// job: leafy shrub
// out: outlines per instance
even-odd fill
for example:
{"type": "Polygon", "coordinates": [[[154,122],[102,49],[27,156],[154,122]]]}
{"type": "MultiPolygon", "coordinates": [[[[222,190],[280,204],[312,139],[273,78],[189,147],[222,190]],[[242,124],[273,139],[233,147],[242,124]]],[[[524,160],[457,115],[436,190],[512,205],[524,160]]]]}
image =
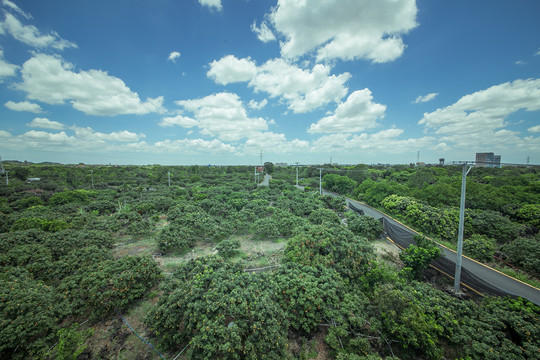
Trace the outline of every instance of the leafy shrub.
{"type": "Polygon", "coordinates": [[[89,196],[92,192],[85,190],[73,190],[71,191],[67,191],[56,193],[50,198],[49,203],[54,206],[67,204],[69,203],[86,204],[89,200],[89,196]]]}
{"type": "Polygon", "coordinates": [[[137,257],[127,256],[116,260],[108,260],[91,265],[87,270],[65,278],[59,287],[59,291],[66,294],[67,299],[71,305],[74,314],[89,314],[94,317],[109,315],[116,309],[123,310],[136,299],[140,298],[151,288],[155,286],[160,278],[160,271],[154,260],[149,257],[137,257]]]}
{"type": "Polygon", "coordinates": [[[369,216],[359,215],[353,212],[347,212],[347,225],[348,229],[352,231],[356,235],[364,237],[373,240],[379,238],[383,232],[383,228],[381,222],[369,216]]]}
{"type": "Polygon", "coordinates": [[[329,225],[339,225],[341,222],[341,220],[337,214],[337,213],[332,210],[328,209],[320,208],[322,209],[317,209],[310,213],[308,220],[314,224],[319,225],[325,223],[329,225]]]}
{"type": "Polygon", "coordinates": [[[216,245],[216,249],[220,255],[227,258],[227,257],[231,257],[235,255],[238,251],[236,250],[239,249],[241,245],[239,240],[237,239],[227,239],[220,242],[220,243],[216,245]]]}
{"type": "Polygon", "coordinates": [[[159,233],[157,237],[157,241],[158,247],[162,253],[167,253],[174,250],[179,251],[185,250],[191,248],[195,244],[196,238],[193,232],[187,227],[174,224],[170,224],[162,229],[159,233]]]}
{"type": "Polygon", "coordinates": [[[522,269],[534,276],[540,277],[540,242],[538,238],[522,238],[517,239],[512,242],[505,244],[502,248],[503,253],[508,256],[509,260],[522,269]]]}
{"type": "Polygon", "coordinates": [[[506,243],[516,239],[519,235],[522,226],[513,222],[507,217],[496,211],[487,210],[471,214],[472,220],[471,222],[473,231],[478,234],[485,235],[490,238],[496,239],[500,243],[506,243]]]}
{"type": "Polygon", "coordinates": [[[65,314],[67,310],[62,300],[51,287],[47,286],[41,281],[23,277],[6,276],[0,278],[0,358],[13,359],[43,358],[53,339],[59,321],[65,314]]]}
{"type": "Polygon", "coordinates": [[[315,268],[307,266],[303,266],[293,263],[282,267],[276,272],[274,276],[276,283],[276,291],[279,304],[285,311],[291,327],[296,330],[301,330],[307,333],[310,333],[316,330],[319,324],[323,323],[324,316],[327,315],[328,309],[339,307],[339,300],[338,292],[344,285],[343,280],[335,270],[321,267],[315,268]]]}
{"type": "Polygon", "coordinates": [[[189,343],[186,353],[187,359],[236,359],[251,358],[282,359],[285,354],[287,329],[285,313],[273,299],[273,294],[270,287],[271,283],[264,275],[244,273],[240,268],[209,258],[193,260],[179,268],[174,278],[164,288],[164,294],[150,311],[146,319],[146,323],[156,335],[162,345],[169,349],[180,349],[189,343]]]}
{"type": "Polygon", "coordinates": [[[414,239],[417,245],[413,244],[399,253],[400,258],[405,264],[406,268],[410,269],[411,275],[414,279],[420,280],[423,272],[429,265],[431,261],[441,256],[441,250],[434,242],[420,235],[415,235],[414,239]]]}
{"type": "Polygon", "coordinates": [[[465,240],[463,243],[463,250],[465,254],[471,257],[480,261],[487,262],[492,261],[495,253],[495,240],[483,235],[473,234],[470,238],[465,240]]]}

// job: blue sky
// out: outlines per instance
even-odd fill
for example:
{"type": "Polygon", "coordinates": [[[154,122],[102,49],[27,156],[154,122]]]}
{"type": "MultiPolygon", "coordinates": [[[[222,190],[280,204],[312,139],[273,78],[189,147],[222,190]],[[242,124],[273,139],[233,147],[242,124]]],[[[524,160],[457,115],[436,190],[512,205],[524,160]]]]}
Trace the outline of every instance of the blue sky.
{"type": "Polygon", "coordinates": [[[339,163],[414,163],[420,150],[420,160],[433,164],[441,157],[452,160],[473,160],[475,151],[501,153],[503,162],[540,164],[540,3],[536,0],[417,1],[411,0],[159,0],[74,1],[0,0],[0,155],[5,159],[70,163],[165,164],[258,164],[261,149],[264,161],[317,164],[331,161],[339,163]]]}

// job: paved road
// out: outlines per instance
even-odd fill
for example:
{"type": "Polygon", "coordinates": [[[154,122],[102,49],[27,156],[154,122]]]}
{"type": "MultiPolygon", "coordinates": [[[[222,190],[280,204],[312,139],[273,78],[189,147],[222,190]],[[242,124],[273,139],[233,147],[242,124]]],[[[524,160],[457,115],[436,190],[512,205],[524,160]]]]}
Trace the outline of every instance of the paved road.
{"type": "Polygon", "coordinates": [[[269,180],[272,179],[272,176],[268,174],[265,174],[263,181],[259,184],[257,185],[260,186],[269,186],[269,180]]]}
{"type": "MultiPolygon", "coordinates": [[[[496,295],[507,295],[523,297],[540,306],[540,289],[531,286],[467,257],[463,257],[462,262],[462,285],[476,292],[490,293],[496,295]]],[[[414,242],[412,239],[416,231],[402,224],[396,220],[360,202],[347,198],[347,206],[351,204],[355,207],[362,210],[365,215],[378,219],[384,218],[385,223],[385,229],[392,240],[399,246],[403,248],[407,247],[414,242]]],[[[451,277],[453,277],[455,270],[455,263],[457,256],[455,251],[444,246],[440,245],[444,255],[442,259],[435,261],[432,265],[442,272],[451,277]]],[[[339,195],[323,190],[323,194],[328,195],[337,196],[339,195]]]]}

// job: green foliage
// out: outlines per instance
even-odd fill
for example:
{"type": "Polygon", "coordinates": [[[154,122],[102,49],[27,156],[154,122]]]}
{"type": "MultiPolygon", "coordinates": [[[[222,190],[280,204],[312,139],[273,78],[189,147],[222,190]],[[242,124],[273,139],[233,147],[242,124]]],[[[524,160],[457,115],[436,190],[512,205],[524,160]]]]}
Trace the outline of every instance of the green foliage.
{"type": "Polygon", "coordinates": [[[540,229],[540,204],[526,204],[521,207],[517,212],[516,217],[525,223],[532,225],[540,229]]]}
{"type": "Polygon", "coordinates": [[[324,188],[337,193],[345,195],[350,194],[357,187],[358,183],[354,180],[347,176],[343,176],[336,174],[325,174],[322,180],[324,188]]]}
{"type": "Polygon", "coordinates": [[[55,359],[62,360],[75,360],[85,350],[87,346],[85,342],[88,337],[92,336],[94,329],[88,329],[84,331],[79,331],[79,325],[75,322],[71,327],[58,330],[57,334],[58,338],[58,344],[54,350],[56,352],[55,359]]]}
{"type": "Polygon", "coordinates": [[[39,218],[32,217],[30,218],[22,218],[15,221],[11,228],[11,231],[25,230],[34,229],[39,229],[44,231],[55,232],[65,229],[69,226],[66,221],[58,219],[52,220],[47,220],[39,218]]]}
{"type": "MultiPolygon", "coordinates": [[[[438,209],[428,205],[419,202],[413,198],[394,195],[390,195],[384,199],[381,203],[385,210],[391,214],[396,215],[404,219],[415,228],[425,233],[434,235],[448,241],[455,241],[457,238],[457,232],[459,220],[459,213],[458,209],[438,209]]],[[[470,222],[466,216],[466,225],[470,222]]]]}
{"type": "Polygon", "coordinates": [[[0,281],[0,357],[16,359],[42,358],[54,336],[59,320],[66,314],[66,308],[64,303],[51,287],[38,280],[33,280],[24,276],[10,276],[2,275],[0,281]]]}
{"type": "Polygon", "coordinates": [[[493,261],[493,257],[495,253],[495,240],[483,235],[474,234],[468,239],[464,240],[463,245],[463,250],[466,255],[471,257],[480,261],[487,262],[493,261]]]}
{"type": "Polygon", "coordinates": [[[132,257],[128,256],[115,260],[108,260],[90,265],[85,271],[66,277],[59,287],[59,291],[67,293],[66,297],[71,305],[74,314],[88,314],[94,317],[109,315],[116,309],[121,310],[125,309],[132,301],[141,297],[151,288],[156,285],[160,277],[160,271],[152,257],[132,257]]]}
{"type": "Polygon", "coordinates": [[[519,236],[522,226],[514,223],[509,219],[496,211],[487,210],[471,214],[472,219],[471,223],[473,231],[478,234],[485,235],[488,237],[496,239],[500,243],[506,243],[515,239],[519,236]]]}
{"type": "Polygon", "coordinates": [[[285,313],[274,300],[269,281],[262,274],[248,274],[235,267],[211,258],[193,260],[179,269],[178,273],[164,288],[164,294],[148,315],[146,323],[159,338],[162,345],[171,349],[180,349],[189,343],[186,353],[188,359],[230,359],[253,358],[281,359],[285,356],[287,323],[285,313]]]}
{"type": "Polygon", "coordinates": [[[347,219],[347,225],[348,229],[352,231],[355,235],[359,236],[364,237],[370,240],[378,239],[383,232],[383,230],[381,222],[369,216],[361,216],[351,211],[346,213],[347,219]]]}
{"type": "Polygon", "coordinates": [[[318,225],[325,224],[329,226],[335,225],[339,225],[341,222],[341,220],[337,214],[333,210],[322,208],[313,211],[308,217],[309,221],[314,224],[318,225]]]}
{"type": "Polygon", "coordinates": [[[216,249],[218,252],[218,254],[226,258],[231,257],[237,254],[239,249],[241,245],[239,240],[237,239],[227,239],[220,242],[220,243],[216,245],[216,249]]]}
{"type": "Polygon", "coordinates": [[[303,228],[295,228],[296,235],[289,240],[285,249],[285,257],[289,261],[304,265],[315,267],[332,267],[345,278],[356,279],[362,276],[370,270],[374,258],[372,249],[365,239],[356,236],[343,226],[328,227],[324,225],[313,225],[303,228]]]}
{"type": "Polygon", "coordinates": [[[324,319],[329,309],[339,307],[339,291],[344,285],[344,281],[335,270],[322,267],[316,268],[308,266],[303,266],[292,263],[282,267],[275,273],[276,289],[279,304],[286,313],[291,327],[296,330],[302,330],[307,333],[313,332],[324,319]]]}
{"type": "Polygon", "coordinates": [[[420,354],[424,354],[431,359],[439,359],[441,355],[441,350],[437,344],[438,335],[442,333],[442,326],[437,323],[432,315],[426,313],[423,308],[422,304],[412,291],[399,289],[391,284],[386,284],[377,288],[372,299],[375,303],[379,317],[381,329],[386,336],[399,342],[399,346],[409,357],[414,358],[420,354]]]}
{"type": "Polygon", "coordinates": [[[521,237],[503,246],[502,249],[503,253],[507,256],[509,261],[513,263],[532,275],[540,278],[540,243],[539,239],[521,237]]]}
{"type": "Polygon", "coordinates": [[[419,280],[422,278],[422,273],[429,265],[431,261],[441,256],[441,251],[436,244],[427,238],[417,235],[414,238],[416,245],[412,244],[407,248],[402,251],[399,255],[406,268],[410,269],[410,273],[413,278],[419,280]]]}
{"type": "Polygon", "coordinates": [[[92,192],[85,190],[74,190],[70,191],[67,191],[56,193],[53,195],[49,201],[50,204],[55,206],[62,205],[70,203],[85,204],[89,201],[89,196],[92,192]]]}

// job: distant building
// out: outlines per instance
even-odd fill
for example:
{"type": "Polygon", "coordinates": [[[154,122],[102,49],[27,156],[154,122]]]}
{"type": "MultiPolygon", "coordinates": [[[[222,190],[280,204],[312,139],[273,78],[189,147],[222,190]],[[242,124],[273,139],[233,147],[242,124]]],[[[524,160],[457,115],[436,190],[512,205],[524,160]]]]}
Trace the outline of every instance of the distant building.
{"type": "Polygon", "coordinates": [[[496,155],[492,152],[488,152],[490,153],[476,153],[476,167],[493,167],[500,168],[501,159],[501,155],[496,155]]]}
{"type": "Polygon", "coordinates": [[[445,158],[440,158],[439,160],[439,164],[440,166],[444,166],[445,160],[445,158]]]}
{"type": "Polygon", "coordinates": [[[287,167],[288,165],[287,163],[279,162],[274,164],[276,165],[274,166],[279,167],[287,167]]]}
{"type": "Polygon", "coordinates": [[[39,181],[42,179],[38,178],[28,178],[27,181],[30,182],[34,182],[39,181]]]}

